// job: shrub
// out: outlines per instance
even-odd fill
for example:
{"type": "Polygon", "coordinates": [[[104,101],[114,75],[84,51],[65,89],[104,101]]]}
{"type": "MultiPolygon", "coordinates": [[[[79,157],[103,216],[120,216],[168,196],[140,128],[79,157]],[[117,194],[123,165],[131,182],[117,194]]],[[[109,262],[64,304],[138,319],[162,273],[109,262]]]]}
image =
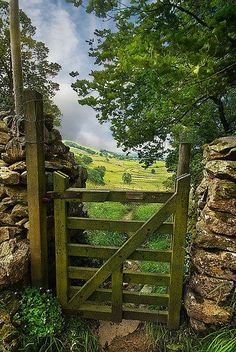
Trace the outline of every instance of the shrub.
{"type": "Polygon", "coordinates": [[[156,171],[153,167],[151,170],[152,175],[153,174],[157,173],[156,172],[156,171]]]}
{"type": "Polygon", "coordinates": [[[105,176],[106,169],[105,166],[97,166],[99,167],[95,167],[94,170],[96,170],[100,173],[102,178],[105,176]]]}
{"type": "Polygon", "coordinates": [[[89,169],[87,170],[88,172],[88,179],[89,181],[98,185],[104,185],[105,183],[103,177],[103,176],[99,170],[95,169],[89,169]]]}
{"type": "Polygon", "coordinates": [[[83,163],[84,164],[82,159],[81,154],[75,154],[75,159],[78,164],[78,165],[82,165],[83,167],[83,163]]]}
{"type": "Polygon", "coordinates": [[[175,185],[175,175],[174,175],[170,177],[168,177],[164,182],[163,180],[162,184],[164,187],[166,191],[174,191],[175,185]]]}
{"type": "Polygon", "coordinates": [[[122,179],[125,184],[131,184],[132,180],[132,177],[130,173],[126,172],[122,175],[122,179]]]}
{"type": "Polygon", "coordinates": [[[82,155],[81,158],[82,162],[86,165],[87,165],[93,162],[93,159],[90,157],[86,155],[82,155]]]}
{"type": "Polygon", "coordinates": [[[14,322],[20,325],[20,328],[25,335],[34,336],[38,338],[49,336],[57,334],[62,330],[63,324],[63,320],[61,312],[61,309],[57,300],[52,294],[50,290],[45,291],[34,288],[27,288],[22,292],[22,297],[20,301],[20,308],[19,312],[15,314],[14,318],[14,322]]]}

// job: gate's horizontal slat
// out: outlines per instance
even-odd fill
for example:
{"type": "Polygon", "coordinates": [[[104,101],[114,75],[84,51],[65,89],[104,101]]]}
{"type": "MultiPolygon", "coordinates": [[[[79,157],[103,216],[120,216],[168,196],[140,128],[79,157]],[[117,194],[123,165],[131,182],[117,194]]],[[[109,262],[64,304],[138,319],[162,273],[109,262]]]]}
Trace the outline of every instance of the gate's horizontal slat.
{"type": "Polygon", "coordinates": [[[106,201],[119,202],[157,203],[165,203],[173,194],[173,192],[161,192],[139,191],[130,191],[108,190],[98,190],[100,189],[95,190],[80,188],[69,188],[62,194],[58,194],[55,192],[48,192],[47,196],[54,199],[61,199],[85,202],[102,202],[106,201]]]}
{"type": "Polygon", "coordinates": [[[131,271],[124,271],[124,282],[130,283],[143,284],[147,284],[157,286],[164,286],[169,285],[170,281],[170,274],[153,273],[149,273],[145,272],[146,273],[141,273],[137,272],[135,273],[131,271]]]}
{"type": "MultiPolygon", "coordinates": [[[[163,323],[167,323],[168,315],[168,311],[159,311],[137,308],[131,308],[123,307],[123,318],[131,320],[150,321],[160,322],[163,323]]],[[[111,307],[91,304],[84,304],[77,308],[73,308],[72,312],[74,313],[76,311],[85,318],[91,319],[104,320],[112,320],[111,307]]],[[[71,308],[64,310],[67,312],[71,312],[71,308]]]]}
{"type": "MultiPolygon", "coordinates": [[[[122,295],[123,299],[123,303],[131,303],[140,304],[155,305],[168,306],[169,299],[169,295],[167,294],[160,294],[150,293],[146,294],[139,292],[132,292],[125,290],[124,289],[122,295]]],[[[90,296],[89,300],[99,302],[111,302],[111,296],[112,290],[110,289],[98,289],[90,296]]],[[[71,297],[81,288],[78,286],[72,286],[70,287],[69,296],[71,297]]]]}
{"type": "Polygon", "coordinates": [[[111,307],[98,305],[90,304],[83,304],[82,306],[78,307],[79,306],[65,308],[65,313],[69,313],[73,314],[76,312],[84,318],[90,319],[103,320],[112,321],[112,314],[111,307]]]}
{"type": "MultiPolygon", "coordinates": [[[[138,230],[145,222],[144,221],[124,220],[119,220],[97,219],[85,218],[75,217],[67,217],[67,227],[70,229],[77,229],[96,230],[113,231],[130,232],[134,232],[138,230]]],[[[173,234],[173,223],[165,223],[158,228],[158,233],[163,234],[173,234]]]]}
{"type": "MultiPolygon", "coordinates": [[[[126,283],[146,284],[158,286],[165,286],[169,285],[170,281],[170,274],[153,273],[141,272],[136,272],[125,270],[123,278],[126,283]]],[[[80,267],[75,267],[71,266],[69,267],[68,268],[68,277],[71,279],[77,279],[88,280],[95,274],[98,269],[94,268],[80,267]]]]}
{"type": "MultiPolygon", "coordinates": [[[[117,251],[119,247],[113,247],[97,246],[77,244],[68,244],[68,254],[71,256],[78,256],[83,257],[98,258],[107,259],[117,251]]],[[[172,250],[162,250],[142,249],[136,249],[128,259],[136,260],[149,261],[170,262],[171,258],[172,250]]]]}
{"type": "Polygon", "coordinates": [[[125,307],[123,310],[123,318],[125,319],[132,320],[149,321],[153,321],[163,323],[167,323],[168,317],[168,312],[166,311],[159,311],[137,308],[131,308],[125,307]]]}

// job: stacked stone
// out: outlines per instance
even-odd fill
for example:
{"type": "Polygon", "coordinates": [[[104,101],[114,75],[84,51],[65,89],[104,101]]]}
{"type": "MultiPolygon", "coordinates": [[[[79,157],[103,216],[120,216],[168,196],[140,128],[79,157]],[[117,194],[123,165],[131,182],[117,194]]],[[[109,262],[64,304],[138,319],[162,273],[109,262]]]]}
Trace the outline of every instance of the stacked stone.
{"type": "MultiPolygon", "coordinates": [[[[0,149],[1,153],[0,168],[0,288],[22,281],[24,278],[28,268],[29,256],[29,245],[27,239],[27,235],[29,227],[27,203],[27,173],[26,166],[24,126],[17,126],[18,130],[17,136],[11,132],[14,127],[14,119],[5,112],[0,115],[0,149]]],[[[85,187],[87,174],[85,169],[80,167],[76,162],[74,155],[63,142],[59,131],[53,127],[53,116],[45,116],[45,142],[46,160],[45,164],[47,179],[47,189],[51,190],[53,186],[53,172],[59,170],[70,176],[70,185],[76,187],[85,187]]],[[[77,216],[81,216],[82,210],[82,205],[78,204],[74,212],[77,216]]],[[[53,207],[52,203],[47,214],[52,215],[53,207]]]]}
{"type": "Polygon", "coordinates": [[[205,146],[204,153],[205,166],[203,179],[196,192],[198,204],[198,220],[192,246],[192,260],[194,269],[185,298],[185,305],[192,327],[198,331],[204,331],[209,325],[222,325],[231,323],[234,319],[233,308],[233,299],[235,291],[236,275],[236,136],[220,138],[210,144],[205,146]]]}

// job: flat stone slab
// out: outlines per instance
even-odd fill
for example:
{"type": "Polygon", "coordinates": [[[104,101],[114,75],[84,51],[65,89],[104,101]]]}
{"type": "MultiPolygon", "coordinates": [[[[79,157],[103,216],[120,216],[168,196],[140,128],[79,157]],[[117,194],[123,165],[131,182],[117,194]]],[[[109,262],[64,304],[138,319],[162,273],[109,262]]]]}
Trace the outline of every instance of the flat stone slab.
{"type": "Polygon", "coordinates": [[[140,323],[140,321],[127,320],[123,320],[122,322],[118,324],[113,322],[101,321],[100,324],[98,332],[99,340],[100,343],[103,348],[107,346],[110,346],[113,340],[118,337],[124,337],[136,331],[140,323]]]}

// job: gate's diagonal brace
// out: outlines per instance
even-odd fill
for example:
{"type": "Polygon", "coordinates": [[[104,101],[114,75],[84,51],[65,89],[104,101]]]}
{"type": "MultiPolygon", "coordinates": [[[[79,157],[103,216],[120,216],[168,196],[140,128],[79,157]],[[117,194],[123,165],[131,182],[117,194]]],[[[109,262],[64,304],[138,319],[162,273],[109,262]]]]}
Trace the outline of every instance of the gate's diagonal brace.
{"type": "MultiPolygon", "coordinates": [[[[177,191],[162,207],[155,215],[136,231],[134,235],[129,238],[120,248],[114,255],[107,260],[91,279],[88,280],[85,284],[71,299],[68,303],[68,308],[73,308],[73,305],[79,305],[85,301],[94,291],[97,287],[107,279],[115,269],[119,267],[133,252],[136,249],[143,243],[148,236],[158,229],[167,218],[175,211],[176,205],[176,197],[177,191]]],[[[178,179],[178,184],[180,181],[178,179]]]]}

